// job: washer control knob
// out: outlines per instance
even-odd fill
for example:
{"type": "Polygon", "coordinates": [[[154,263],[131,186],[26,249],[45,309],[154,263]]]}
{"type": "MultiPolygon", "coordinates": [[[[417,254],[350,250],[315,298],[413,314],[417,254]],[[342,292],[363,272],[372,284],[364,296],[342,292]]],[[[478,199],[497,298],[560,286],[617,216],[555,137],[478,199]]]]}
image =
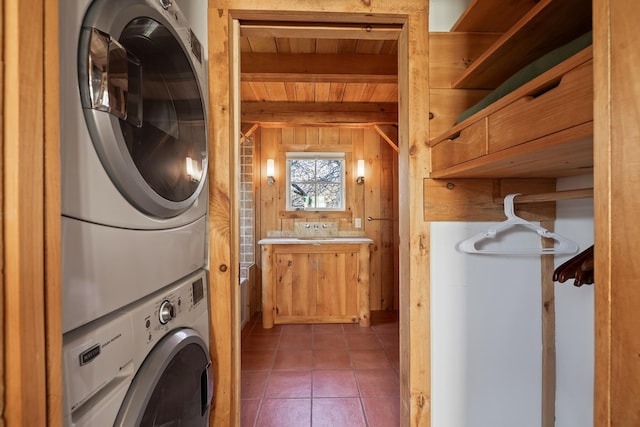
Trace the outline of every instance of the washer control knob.
{"type": "Polygon", "coordinates": [[[172,5],[172,1],[170,0],[160,0],[160,3],[162,7],[166,10],[172,5]]]}
{"type": "Polygon", "coordinates": [[[161,303],[159,311],[159,321],[163,325],[167,323],[175,317],[175,309],[173,305],[170,301],[166,300],[161,303]]]}

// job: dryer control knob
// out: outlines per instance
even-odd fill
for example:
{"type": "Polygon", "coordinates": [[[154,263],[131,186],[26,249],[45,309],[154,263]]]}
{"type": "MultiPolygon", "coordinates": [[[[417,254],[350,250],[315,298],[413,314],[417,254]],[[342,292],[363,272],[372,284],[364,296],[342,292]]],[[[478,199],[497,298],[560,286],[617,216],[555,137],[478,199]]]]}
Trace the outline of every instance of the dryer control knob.
{"type": "Polygon", "coordinates": [[[173,305],[170,301],[166,300],[161,303],[159,311],[159,321],[163,325],[167,323],[175,317],[175,309],[173,305]]]}

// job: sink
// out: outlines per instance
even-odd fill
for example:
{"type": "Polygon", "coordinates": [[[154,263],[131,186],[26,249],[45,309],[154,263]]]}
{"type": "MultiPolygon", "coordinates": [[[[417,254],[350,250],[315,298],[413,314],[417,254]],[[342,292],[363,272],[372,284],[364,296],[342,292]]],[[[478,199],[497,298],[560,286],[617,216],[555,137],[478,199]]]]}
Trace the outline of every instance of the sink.
{"type": "Polygon", "coordinates": [[[333,240],[336,238],[334,237],[319,237],[311,236],[309,237],[296,237],[297,240],[333,240]]]}
{"type": "Polygon", "coordinates": [[[264,245],[274,245],[299,244],[320,244],[324,243],[329,244],[370,244],[374,241],[365,237],[354,237],[332,236],[302,236],[296,237],[290,236],[292,237],[268,237],[260,240],[257,244],[264,245]]]}

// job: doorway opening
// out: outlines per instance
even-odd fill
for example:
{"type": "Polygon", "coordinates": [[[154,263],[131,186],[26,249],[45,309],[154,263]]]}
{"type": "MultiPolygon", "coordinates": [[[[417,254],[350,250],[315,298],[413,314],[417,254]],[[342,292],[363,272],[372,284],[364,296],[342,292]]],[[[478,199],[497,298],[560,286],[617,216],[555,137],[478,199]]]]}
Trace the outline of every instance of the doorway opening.
{"type": "Polygon", "coordinates": [[[402,26],[398,24],[336,24],[246,21],[239,22],[239,142],[239,230],[241,353],[241,379],[240,406],[242,425],[259,425],[275,413],[299,413],[319,422],[324,413],[335,417],[340,411],[362,419],[366,426],[369,419],[389,417],[387,425],[399,425],[400,415],[399,355],[398,132],[398,39],[402,26]],[[268,236],[293,234],[301,223],[329,224],[344,235],[365,236],[375,241],[370,248],[370,297],[372,328],[363,328],[355,324],[282,324],[266,330],[261,323],[261,255],[258,241],[268,236]],[[287,210],[287,153],[319,152],[343,153],[346,160],[345,210],[332,212],[320,209],[287,210]],[[359,159],[365,166],[364,182],[357,182],[359,159]],[[267,171],[268,161],[275,165],[275,172],[267,171]]]}

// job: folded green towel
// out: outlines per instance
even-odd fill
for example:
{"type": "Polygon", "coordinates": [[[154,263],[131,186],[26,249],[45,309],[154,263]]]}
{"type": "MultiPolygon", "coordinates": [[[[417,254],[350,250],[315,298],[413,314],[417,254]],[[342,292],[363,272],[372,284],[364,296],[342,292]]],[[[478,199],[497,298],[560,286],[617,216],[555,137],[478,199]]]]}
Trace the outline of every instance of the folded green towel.
{"type": "Polygon", "coordinates": [[[481,110],[505,96],[521,86],[579,52],[592,44],[592,32],[590,31],[568,43],[546,54],[518,71],[480,101],[462,113],[457,119],[456,123],[459,123],[481,110]]]}

